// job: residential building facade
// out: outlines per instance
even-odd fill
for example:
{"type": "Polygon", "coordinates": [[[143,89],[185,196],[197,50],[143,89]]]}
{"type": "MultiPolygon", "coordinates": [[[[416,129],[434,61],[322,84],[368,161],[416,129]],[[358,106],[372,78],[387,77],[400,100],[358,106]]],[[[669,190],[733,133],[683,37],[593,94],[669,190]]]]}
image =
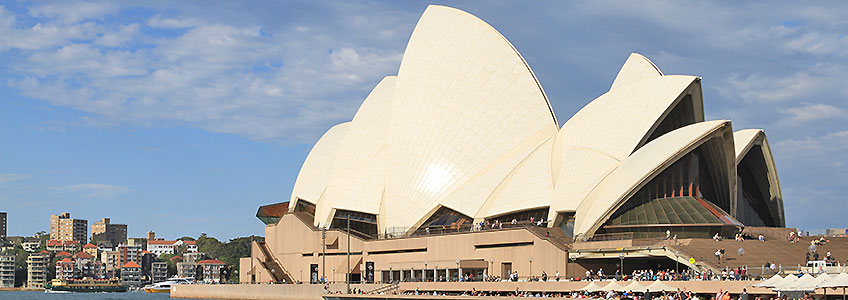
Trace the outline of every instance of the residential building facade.
{"type": "Polygon", "coordinates": [[[166,281],[168,277],[167,270],[167,262],[153,262],[151,269],[151,278],[153,283],[161,282],[166,281]]]}
{"type": "Polygon", "coordinates": [[[0,287],[8,288],[9,287],[14,287],[15,279],[15,259],[16,259],[14,255],[0,255],[0,287]]]}
{"type": "Polygon", "coordinates": [[[176,264],[177,270],[177,275],[178,277],[189,278],[189,277],[194,278],[196,277],[197,269],[197,265],[196,263],[186,262],[179,262],[176,264]]]}
{"type": "Polygon", "coordinates": [[[40,247],[40,239],[37,237],[26,237],[21,240],[21,245],[24,250],[28,252],[37,252],[40,247]]]}
{"type": "Polygon", "coordinates": [[[43,288],[47,281],[49,276],[48,268],[51,260],[50,253],[46,250],[38,253],[30,254],[27,259],[27,287],[32,288],[43,288]]]}
{"type": "Polygon", "coordinates": [[[0,238],[6,238],[7,236],[7,213],[5,212],[0,212],[0,238]]]}
{"type": "Polygon", "coordinates": [[[143,250],[141,245],[120,245],[118,248],[119,258],[119,262],[121,266],[122,266],[129,262],[134,262],[137,264],[141,264],[141,259],[143,250]]]}
{"type": "Polygon", "coordinates": [[[184,253],[190,253],[197,252],[197,246],[195,241],[186,241],[178,240],[174,241],[162,240],[147,240],[147,251],[148,251],[157,255],[166,254],[174,254],[178,248],[182,246],[186,246],[184,253]]]}
{"type": "Polygon", "coordinates": [[[87,220],[79,219],[71,219],[70,214],[66,212],[59,215],[51,215],[50,220],[50,239],[66,241],[72,240],[82,243],[87,243],[87,220]]]}
{"type": "Polygon", "coordinates": [[[105,240],[111,241],[113,245],[125,243],[127,239],[127,224],[112,224],[109,218],[103,218],[92,225],[92,234],[91,238],[98,241],[105,240]]]}
{"type": "Polygon", "coordinates": [[[138,287],[142,285],[142,276],[141,265],[131,261],[121,266],[121,278],[124,284],[131,286],[138,287]]]}
{"type": "Polygon", "coordinates": [[[223,281],[222,276],[226,269],[226,264],[218,260],[204,260],[197,262],[197,265],[201,271],[200,273],[202,278],[198,278],[198,280],[201,280],[206,283],[219,283],[223,281]]]}
{"type": "Polygon", "coordinates": [[[104,266],[105,272],[107,277],[113,276],[120,268],[121,264],[120,263],[120,253],[117,251],[105,251],[101,253],[100,259],[104,266]]]}

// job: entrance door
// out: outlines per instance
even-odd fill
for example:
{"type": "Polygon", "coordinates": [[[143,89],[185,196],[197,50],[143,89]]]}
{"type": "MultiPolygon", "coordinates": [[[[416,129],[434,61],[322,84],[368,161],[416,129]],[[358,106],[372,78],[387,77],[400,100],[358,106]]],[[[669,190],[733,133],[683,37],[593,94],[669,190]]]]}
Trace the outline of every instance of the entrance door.
{"type": "Polygon", "coordinates": [[[500,278],[508,280],[510,275],[512,272],[512,263],[510,262],[503,262],[502,265],[502,277],[500,278]]]}

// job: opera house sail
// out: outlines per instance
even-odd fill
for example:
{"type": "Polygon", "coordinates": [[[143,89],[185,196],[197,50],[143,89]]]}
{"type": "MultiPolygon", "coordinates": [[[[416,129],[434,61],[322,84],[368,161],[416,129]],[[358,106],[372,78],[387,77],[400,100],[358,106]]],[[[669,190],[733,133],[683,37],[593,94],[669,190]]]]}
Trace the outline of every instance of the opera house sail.
{"type": "MultiPolygon", "coordinates": [[[[537,251],[567,252],[568,243],[593,240],[600,236],[626,235],[632,238],[659,237],[672,230],[678,238],[709,238],[715,235],[732,236],[746,226],[785,227],[782,197],[773,157],[763,130],[753,129],[734,132],[730,120],[705,120],[700,76],[666,75],[645,56],[630,54],[609,89],[561,124],[531,67],[505,37],[481,19],[459,9],[432,5],[426,9],[412,33],[396,76],[386,76],[368,95],[351,121],[332,126],[316,143],[303,163],[287,206],[263,207],[258,215],[266,224],[266,242],[259,245],[266,269],[291,274],[286,265],[316,265],[319,257],[329,258],[328,248],[344,251],[342,237],[349,229],[358,249],[345,252],[357,256],[355,264],[363,264],[384,255],[440,251],[431,245],[439,245],[437,232],[458,231],[478,232],[487,226],[532,222],[538,225],[514,245],[540,247],[543,240],[554,246],[537,251]],[[321,253],[289,245],[283,241],[293,237],[319,245],[321,253]],[[388,242],[410,239],[403,247],[388,242]],[[291,258],[280,258],[294,252],[301,253],[291,258]]],[[[483,243],[476,240],[469,255],[508,244],[483,243]]],[[[376,268],[384,276],[395,277],[390,262],[376,268]]],[[[435,279],[444,265],[429,273],[435,279]]],[[[480,264],[466,262],[467,268],[480,268],[480,264]]],[[[456,269],[461,270],[462,260],[456,259],[456,269]]],[[[444,275],[453,276],[447,268],[444,275]]]]}

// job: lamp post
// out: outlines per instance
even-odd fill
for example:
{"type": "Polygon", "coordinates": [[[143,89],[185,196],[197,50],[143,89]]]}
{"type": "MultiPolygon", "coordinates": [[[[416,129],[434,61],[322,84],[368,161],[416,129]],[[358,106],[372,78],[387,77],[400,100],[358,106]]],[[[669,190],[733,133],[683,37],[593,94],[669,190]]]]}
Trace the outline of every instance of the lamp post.
{"type": "Polygon", "coordinates": [[[333,280],[334,283],[335,281],[336,267],[333,267],[332,269],[332,273],[334,277],[333,280]]]}
{"type": "Polygon", "coordinates": [[[347,260],[346,281],[347,291],[348,295],[351,292],[350,285],[351,284],[350,279],[350,275],[351,270],[350,263],[350,247],[351,249],[350,242],[350,215],[348,212],[347,217],[347,260]]]}
{"type": "Polygon", "coordinates": [[[462,271],[460,265],[460,260],[458,259],[454,262],[456,262],[456,264],[458,272],[458,276],[457,281],[460,281],[462,277],[462,271]]]}
{"type": "Polygon", "coordinates": [[[530,274],[529,274],[532,279],[533,273],[532,265],[533,259],[533,258],[531,255],[529,258],[530,274]]]}
{"type": "Polygon", "coordinates": [[[326,273],[326,226],[322,228],[322,268],[321,266],[322,274],[322,282],[323,280],[325,284],[327,280],[326,273]]]}
{"type": "Polygon", "coordinates": [[[620,262],[620,274],[622,277],[623,279],[624,274],[623,267],[623,263],[625,256],[624,252],[619,254],[620,262]]]}
{"type": "Polygon", "coordinates": [[[426,276],[426,272],[428,264],[427,261],[424,261],[424,269],[422,269],[422,281],[426,282],[427,277],[426,276]]]}

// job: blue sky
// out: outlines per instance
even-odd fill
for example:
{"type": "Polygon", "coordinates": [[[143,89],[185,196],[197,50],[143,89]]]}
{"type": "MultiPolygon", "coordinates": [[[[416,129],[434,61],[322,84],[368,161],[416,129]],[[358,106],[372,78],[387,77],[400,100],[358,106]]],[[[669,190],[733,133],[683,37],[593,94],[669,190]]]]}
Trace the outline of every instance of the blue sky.
{"type": "MultiPolygon", "coordinates": [[[[259,205],[287,200],[300,166],[313,143],[332,125],[350,120],[364,97],[384,75],[395,75],[411,31],[428,2],[267,1],[233,2],[146,1],[142,4],[127,2],[82,2],[0,1],[0,211],[9,211],[9,235],[29,235],[48,228],[49,214],[67,211],[92,223],[103,216],[128,225],[130,236],[141,236],[150,229],[167,238],[204,233],[224,239],[263,232],[263,225],[253,216],[259,205]]],[[[767,3],[692,1],[507,2],[499,1],[434,2],[464,9],[491,24],[512,42],[534,70],[562,122],[607,89],[630,52],[640,52],[654,61],[666,74],[702,75],[707,119],[732,119],[734,129],[765,128],[774,152],[783,189],[788,226],[807,228],[845,227],[846,199],[841,189],[848,180],[848,92],[845,87],[848,70],[848,5],[838,1],[806,3],[800,1],[767,3]]]]}

